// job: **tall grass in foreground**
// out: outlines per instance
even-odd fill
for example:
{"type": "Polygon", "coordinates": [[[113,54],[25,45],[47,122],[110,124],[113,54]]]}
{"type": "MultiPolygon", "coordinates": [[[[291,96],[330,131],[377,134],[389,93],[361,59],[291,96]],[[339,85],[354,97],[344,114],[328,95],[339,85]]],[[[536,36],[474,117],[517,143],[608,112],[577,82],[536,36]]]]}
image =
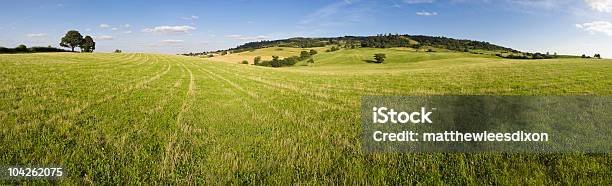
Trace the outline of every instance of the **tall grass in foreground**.
{"type": "Polygon", "coordinates": [[[612,183],[612,156],[605,154],[409,153],[363,154],[359,146],[360,120],[360,96],[368,95],[612,95],[612,61],[571,59],[529,61],[497,59],[458,53],[421,53],[388,50],[386,64],[369,64],[363,61],[380,51],[376,49],[357,49],[317,55],[313,66],[276,69],[209,61],[204,59],[174,56],[141,54],[46,54],[0,55],[0,165],[61,165],[68,169],[66,178],[58,182],[66,184],[94,183],[99,184],[182,184],[196,182],[215,184],[287,184],[291,183],[318,184],[334,183],[389,184],[586,184],[606,185],[612,183]]]}

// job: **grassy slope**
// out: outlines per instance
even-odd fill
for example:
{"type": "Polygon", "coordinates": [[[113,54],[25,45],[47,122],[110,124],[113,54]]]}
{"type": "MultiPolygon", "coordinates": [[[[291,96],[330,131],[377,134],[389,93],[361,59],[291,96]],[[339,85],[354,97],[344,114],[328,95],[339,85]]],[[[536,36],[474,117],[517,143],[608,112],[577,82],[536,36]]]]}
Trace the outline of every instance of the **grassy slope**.
{"type": "Polygon", "coordinates": [[[300,183],[351,182],[388,183],[505,184],[528,183],[536,184],[575,183],[609,184],[612,171],[610,154],[575,154],[569,155],[547,154],[457,154],[453,153],[415,154],[361,154],[359,144],[359,100],[362,95],[583,95],[612,95],[612,61],[572,59],[529,61],[495,59],[456,53],[410,53],[386,50],[388,64],[372,64],[361,61],[380,51],[376,49],[356,49],[316,55],[316,65],[278,69],[216,62],[203,59],[177,56],[130,54],[48,54],[0,55],[0,135],[0,165],[57,164],[69,168],[69,177],[62,182],[131,183],[139,182],[182,183],[194,181],[218,183],[300,183]]]}

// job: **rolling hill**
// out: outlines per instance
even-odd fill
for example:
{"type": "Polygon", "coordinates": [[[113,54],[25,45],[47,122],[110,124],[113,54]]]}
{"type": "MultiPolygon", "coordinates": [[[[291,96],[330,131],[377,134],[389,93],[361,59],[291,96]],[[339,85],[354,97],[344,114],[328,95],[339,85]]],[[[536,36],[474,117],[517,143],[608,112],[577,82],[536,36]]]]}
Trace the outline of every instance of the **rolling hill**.
{"type": "Polygon", "coordinates": [[[367,48],[382,48],[405,47],[411,47],[415,48],[428,47],[442,48],[456,51],[475,50],[503,51],[514,52],[519,52],[513,49],[492,44],[488,42],[470,40],[462,39],[458,39],[436,36],[387,34],[380,34],[376,36],[352,36],[321,38],[294,38],[269,41],[260,41],[247,43],[228,50],[231,51],[241,51],[272,47],[290,47],[299,48],[322,47],[330,45],[340,45],[346,48],[362,47],[367,48]]]}
{"type": "MultiPolygon", "coordinates": [[[[273,56],[279,56],[280,59],[295,56],[300,56],[300,51],[306,51],[315,50],[320,54],[330,52],[337,50],[352,50],[357,53],[364,51],[369,54],[373,54],[366,51],[377,51],[380,53],[391,53],[391,55],[408,56],[414,56],[414,59],[400,59],[406,61],[412,61],[425,59],[429,57],[436,58],[436,56],[443,58],[446,56],[464,56],[477,57],[477,55],[487,58],[494,57],[512,59],[541,59],[564,58],[577,58],[578,56],[557,55],[557,53],[538,53],[521,52],[517,50],[481,41],[417,35],[389,35],[365,36],[350,36],[327,38],[296,38],[268,41],[260,41],[247,43],[230,49],[197,53],[181,54],[187,56],[196,56],[208,58],[214,58],[211,60],[235,63],[240,63],[246,61],[253,65],[255,57],[260,57],[264,61],[271,61],[273,56]],[[426,52],[432,54],[413,54],[426,52]]],[[[370,57],[364,58],[362,55],[361,60],[371,60],[370,57]]],[[[352,53],[344,51],[341,53],[352,53]]],[[[307,65],[303,63],[299,65],[307,65]]]]}

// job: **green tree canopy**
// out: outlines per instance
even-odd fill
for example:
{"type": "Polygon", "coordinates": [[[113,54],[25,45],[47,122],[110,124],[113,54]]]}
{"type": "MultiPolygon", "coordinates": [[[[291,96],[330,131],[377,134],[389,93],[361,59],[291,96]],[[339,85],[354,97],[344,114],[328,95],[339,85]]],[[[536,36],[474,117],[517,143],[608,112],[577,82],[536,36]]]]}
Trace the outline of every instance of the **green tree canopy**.
{"type": "Polygon", "coordinates": [[[259,65],[259,64],[261,61],[261,56],[258,56],[254,58],[254,65],[259,65]]]}
{"type": "Polygon", "coordinates": [[[309,53],[310,53],[311,56],[313,56],[317,54],[317,51],[313,49],[311,49],[309,53]]]}
{"type": "Polygon", "coordinates": [[[300,56],[301,59],[305,59],[309,57],[310,57],[310,53],[307,51],[301,51],[300,56]]]}
{"type": "Polygon", "coordinates": [[[67,32],[65,36],[61,39],[60,46],[70,48],[74,53],[74,48],[78,46],[80,46],[83,41],[83,37],[78,31],[74,30],[71,30],[67,32]]]}
{"type": "Polygon", "coordinates": [[[376,61],[376,63],[383,63],[386,57],[386,55],[382,53],[378,53],[374,55],[374,57],[376,61]]]}
{"type": "Polygon", "coordinates": [[[92,37],[88,36],[86,36],[83,40],[80,46],[79,46],[82,50],[82,52],[93,52],[95,49],[95,43],[92,37]]]}
{"type": "Polygon", "coordinates": [[[20,45],[18,45],[15,49],[16,51],[21,52],[27,52],[28,50],[27,46],[22,44],[20,45]]]}

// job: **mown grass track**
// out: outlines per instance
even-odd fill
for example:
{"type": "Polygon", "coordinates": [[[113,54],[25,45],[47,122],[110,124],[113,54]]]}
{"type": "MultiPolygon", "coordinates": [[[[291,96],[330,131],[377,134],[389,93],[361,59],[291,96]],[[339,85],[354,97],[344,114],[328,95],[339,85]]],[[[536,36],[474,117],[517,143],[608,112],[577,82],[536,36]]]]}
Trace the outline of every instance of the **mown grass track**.
{"type": "Polygon", "coordinates": [[[68,176],[62,183],[132,184],[137,183],[184,184],[193,182],[226,184],[233,183],[285,184],[364,183],[375,184],[406,183],[445,184],[607,184],[611,183],[612,157],[606,154],[459,154],[452,153],[380,154],[366,155],[360,152],[359,141],[360,123],[359,119],[360,97],[364,95],[612,95],[612,64],[609,60],[591,61],[572,59],[534,61],[506,60],[441,53],[429,56],[402,51],[388,53],[390,64],[375,66],[361,62],[379,49],[368,51],[343,50],[333,54],[321,54],[316,57],[317,65],[276,69],[209,61],[197,58],[146,54],[46,54],[0,55],[0,119],[1,125],[0,165],[60,165],[68,168],[68,176]]]}

